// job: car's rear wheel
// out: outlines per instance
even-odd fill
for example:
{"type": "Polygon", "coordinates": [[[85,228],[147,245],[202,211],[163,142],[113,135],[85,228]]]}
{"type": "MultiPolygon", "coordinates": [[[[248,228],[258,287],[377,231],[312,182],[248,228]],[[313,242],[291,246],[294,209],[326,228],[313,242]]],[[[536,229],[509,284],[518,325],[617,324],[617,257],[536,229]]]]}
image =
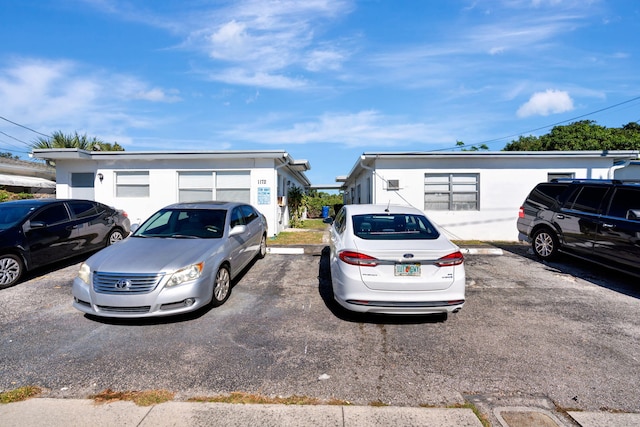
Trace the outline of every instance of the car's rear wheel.
{"type": "Polygon", "coordinates": [[[259,252],[258,257],[261,259],[265,257],[267,252],[266,236],[264,235],[263,235],[261,240],[259,252]]]}
{"type": "Polygon", "coordinates": [[[12,286],[18,282],[24,271],[24,266],[19,256],[11,254],[0,255],[0,289],[6,288],[12,286]]]}
{"type": "Polygon", "coordinates": [[[229,297],[231,292],[231,283],[229,271],[226,266],[221,266],[216,274],[213,290],[212,303],[213,306],[219,306],[223,304],[229,297]]]}
{"type": "Polygon", "coordinates": [[[534,232],[532,239],[532,249],[537,257],[543,260],[550,260],[555,258],[558,252],[559,240],[554,232],[546,228],[542,228],[534,232]]]}
{"type": "Polygon", "coordinates": [[[124,234],[122,230],[116,228],[109,233],[107,240],[107,246],[111,245],[115,243],[124,239],[124,234]]]}

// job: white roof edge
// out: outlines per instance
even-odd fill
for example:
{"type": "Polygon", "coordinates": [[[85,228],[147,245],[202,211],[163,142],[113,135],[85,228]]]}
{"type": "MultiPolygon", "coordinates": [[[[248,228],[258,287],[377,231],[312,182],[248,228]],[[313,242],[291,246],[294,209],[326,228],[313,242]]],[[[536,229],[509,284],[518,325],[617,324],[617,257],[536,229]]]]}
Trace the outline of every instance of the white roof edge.
{"type": "Polygon", "coordinates": [[[46,159],[105,159],[139,158],[160,159],[189,158],[209,158],[213,157],[232,158],[252,157],[273,158],[290,158],[289,154],[284,150],[234,150],[204,151],[200,150],[156,151],[90,151],[72,148],[68,149],[34,149],[33,152],[34,157],[46,159]]]}
{"type": "Polygon", "coordinates": [[[489,157],[523,157],[527,156],[540,157],[622,157],[638,158],[640,155],[640,150],[590,150],[588,151],[456,151],[422,152],[366,152],[362,154],[361,159],[392,157],[489,157]]]}

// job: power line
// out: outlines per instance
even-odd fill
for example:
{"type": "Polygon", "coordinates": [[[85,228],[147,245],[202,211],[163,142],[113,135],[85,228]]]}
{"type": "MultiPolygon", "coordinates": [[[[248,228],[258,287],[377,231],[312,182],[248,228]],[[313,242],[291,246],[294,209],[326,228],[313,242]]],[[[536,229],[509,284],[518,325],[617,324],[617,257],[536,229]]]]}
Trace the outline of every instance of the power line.
{"type": "MultiPolygon", "coordinates": [[[[608,110],[609,110],[634,101],[640,100],[640,96],[638,96],[633,98],[607,107],[588,113],[568,119],[548,125],[506,136],[502,137],[479,142],[471,144],[466,144],[461,146],[457,146],[454,148],[463,148],[483,144],[487,144],[500,141],[508,138],[512,138],[523,134],[532,133],[541,130],[556,126],[602,112],[608,110]]],[[[446,148],[442,149],[430,150],[431,151],[446,151],[452,148],[446,148]]]]}
{"type": "Polygon", "coordinates": [[[2,131],[0,131],[0,134],[2,134],[10,138],[23,144],[28,147],[31,147],[31,144],[28,143],[10,135],[2,131]]]}
{"type": "Polygon", "coordinates": [[[20,127],[45,137],[50,138],[51,138],[51,135],[48,135],[37,131],[28,127],[15,122],[8,119],[4,117],[0,116],[0,120],[1,119],[12,124],[20,127]]]}

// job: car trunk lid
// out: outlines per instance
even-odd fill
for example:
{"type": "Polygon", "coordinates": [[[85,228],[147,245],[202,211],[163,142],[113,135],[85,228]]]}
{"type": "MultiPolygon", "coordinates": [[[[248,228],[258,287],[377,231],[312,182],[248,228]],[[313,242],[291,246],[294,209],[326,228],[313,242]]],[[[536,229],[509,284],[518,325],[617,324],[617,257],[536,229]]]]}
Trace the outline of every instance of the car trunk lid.
{"type": "Polygon", "coordinates": [[[368,241],[361,239],[357,239],[356,245],[359,252],[378,259],[376,266],[360,266],[360,272],[363,283],[372,290],[391,291],[434,291],[447,289],[453,284],[455,277],[455,265],[441,266],[435,262],[458,251],[457,247],[444,238],[439,238],[429,241],[421,247],[408,249],[406,241],[385,241],[384,249],[380,249],[378,245],[367,245],[368,241]]]}

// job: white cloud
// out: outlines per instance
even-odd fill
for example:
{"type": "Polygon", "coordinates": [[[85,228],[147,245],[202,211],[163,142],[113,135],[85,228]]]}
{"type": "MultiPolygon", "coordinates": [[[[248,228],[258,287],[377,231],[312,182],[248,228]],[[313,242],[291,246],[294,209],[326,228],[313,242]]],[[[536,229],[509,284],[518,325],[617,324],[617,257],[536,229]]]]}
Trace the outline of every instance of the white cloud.
{"type": "Polygon", "coordinates": [[[19,123],[30,125],[42,132],[50,132],[56,130],[85,132],[98,136],[102,134],[130,128],[140,128],[150,126],[151,120],[136,112],[128,103],[134,101],[163,102],[173,102],[179,100],[177,92],[149,86],[138,79],[127,75],[112,75],[103,70],[87,69],[80,63],[62,60],[41,60],[29,58],[15,60],[0,68],[0,97],[3,101],[3,115],[19,123]]]}
{"type": "Polygon", "coordinates": [[[556,114],[570,111],[574,109],[573,101],[566,91],[548,90],[547,91],[534,93],[529,100],[518,109],[517,116],[522,118],[536,115],[547,116],[551,114],[556,114]]]}
{"type": "Polygon", "coordinates": [[[244,140],[266,144],[293,144],[326,143],[342,144],[352,147],[384,147],[405,146],[409,144],[434,144],[455,141],[455,137],[449,133],[449,125],[433,126],[422,123],[404,122],[396,118],[385,116],[378,111],[367,110],[354,113],[326,113],[314,120],[295,123],[287,128],[279,129],[272,123],[263,123],[261,128],[251,128],[241,127],[221,132],[226,139],[238,141],[244,140]]]}

